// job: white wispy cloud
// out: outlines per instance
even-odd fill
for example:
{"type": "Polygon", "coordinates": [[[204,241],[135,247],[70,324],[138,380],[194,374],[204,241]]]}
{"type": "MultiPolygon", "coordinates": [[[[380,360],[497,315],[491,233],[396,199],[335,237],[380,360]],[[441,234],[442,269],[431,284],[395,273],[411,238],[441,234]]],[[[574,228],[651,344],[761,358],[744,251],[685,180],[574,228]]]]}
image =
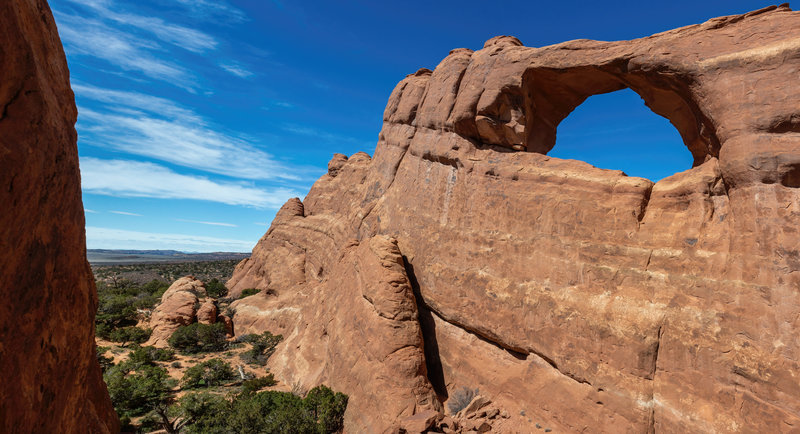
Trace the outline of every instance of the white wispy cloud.
{"type": "Polygon", "coordinates": [[[298,106],[286,101],[274,100],[267,102],[264,106],[260,107],[264,110],[271,110],[275,108],[286,109],[293,109],[298,106]]]}
{"type": "Polygon", "coordinates": [[[124,211],[111,210],[110,213],[121,215],[129,216],[133,216],[142,217],[143,215],[135,213],[124,211]]]}
{"type": "Polygon", "coordinates": [[[78,83],[73,86],[79,101],[79,125],[84,133],[81,138],[82,143],[123,151],[128,153],[157,159],[186,167],[242,179],[268,179],[299,180],[303,170],[287,167],[243,138],[217,131],[199,115],[170,100],[140,93],[105,89],[78,83]],[[87,108],[80,102],[81,97],[104,103],[102,107],[87,108]]]}
{"type": "Polygon", "coordinates": [[[77,97],[89,99],[107,104],[109,108],[122,112],[129,108],[137,110],[127,110],[128,113],[136,115],[143,111],[161,115],[165,118],[177,120],[183,123],[205,124],[203,118],[191,110],[184,108],[174,101],[167,99],[137,92],[108,89],[77,82],[70,85],[77,97]]]}
{"type": "Polygon", "coordinates": [[[230,73],[241,78],[247,78],[251,77],[255,74],[248,70],[241,65],[237,63],[231,62],[225,63],[220,63],[220,67],[230,73]]]}
{"type": "Polygon", "coordinates": [[[119,6],[108,0],[68,0],[73,3],[87,7],[93,10],[97,15],[103,19],[115,22],[117,24],[134,27],[140,30],[150,33],[159,39],[165,42],[193,52],[200,53],[215,49],[218,44],[215,38],[208,34],[199,30],[167,22],[159,18],[115,11],[119,6]]]}
{"type": "Polygon", "coordinates": [[[131,154],[149,157],[183,166],[237,178],[256,179],[280,179],[295,180],[299,178],[285,167],[272,159],[270,155],[254,147],[242,139],[226,135],[201,125],[185,124],[179,121],[161,119],[146,115],[101,113],[86,109],[80,108],[79,112],[82,119],[91,123],[90,130],[94,137],[86,140],[91,144],[117,149],[131,154]]]}
{"type": "Polygon", "coordinates": [[[247,252],[253,248],[255,241],[230,239],[193,235],[165,233],[152,233],[90,226],[86,226],[87,247],[91,249],[166,249],[190,252],[203,252],[224,251],[247,252]]]}
{"type": "Polygon", "coordinates": [[[201,221],[185,219],[173,219],[176,221],[180,222],[184,222],[200,224],[216,226],[229,227],[238,227],[238,225],[229,223],[217,222],[201,221]]]}
{"type": "Polygon", "coordinates": [[[352,137],[330,133],[309,127],[296,125],[287,125],[282,128],[283,130],[294,134],[308,136],[323,140],[330,142],[351,143],[361,142],[362,140],[352,137]]]}
{"type": "Polygon", "coordinates": [[[90,56],[104,60],[126,71],[137,71],[151,78],[168,82],[189,89],[194,87],[194,79],[189,72],[177,64],[164,60],[153,54],[150,50],[158,50],[158,46],[146,40],[112,27],[98,20],[55,12],[58,24],[59,33],[69,55],[74,56],[90,56]]]}
{"type": "Polygon", "coordinates": [[[209,179],[205,177],[179,174],[163,166],[146,162],[123,160],[108,160],[91,157],[81,157],[80,161],[83,192],[88,193],[124,197],[143,197],[169,199],[191,199],[217,202],[232,205],[239,205],[257,208],[277,209],[290,198],[298,196],[297,192],[284,188],[261,189],[251,184],[239,182],[222,182],[209,179]]]}
{"type": "Polygon", "coordinates": [[[197,15],[203,16],[207,18],[223,18],[235,22],[245,21],[247,17],[243,11],[222,0],[174,0],[179,4],[183,5],[192,11],[197,15]]]}
{"type": "MultiPolygon", "coordinates": [[[[174,60],[170,48],[175,47],[197,54],[205,54],[218,49],[221,43],[216,37],[202,30],[168,21],[160,17],[138,14],[126,9],[125,2],[106,0],[65,0],[76,6],[67,13],[61,10],[54,10],[62,40],[69,56],[89,56],[101,59],[125,71],[137,71],[152,79],[161,80],[193,92],[198,89],[197,77],[174,60]]],[[[244,21],[247,17],[242,11],[223,1],[217,0],[174,0],[180,5],[216,23],[223,17],[232,21],[244,21]]],[[[229,60],[220,63],[221,67],[230,73],[242,78],[252,77],[254,73],[235,61],[229,60]]]]}
{"type": "Polygon", "coordinates": [[[98,212],[90,209],[84,209],[84,212],[87,213],[96,213],[98,212]]]}

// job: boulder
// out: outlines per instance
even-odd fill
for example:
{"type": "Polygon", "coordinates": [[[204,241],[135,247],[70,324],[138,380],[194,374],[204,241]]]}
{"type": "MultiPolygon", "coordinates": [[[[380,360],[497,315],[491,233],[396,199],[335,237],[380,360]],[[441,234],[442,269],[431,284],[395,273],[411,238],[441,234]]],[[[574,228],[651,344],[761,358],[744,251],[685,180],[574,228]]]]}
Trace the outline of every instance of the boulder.
{"type": "Polygon", "coordinates": [[[160,303],[153,311],[150,318],[150,327],[152,331],[150,339],[144,344],[157,347],[168,347],[168,340],[178,327],[189,325],[195,322],[197,318],[197,306],[199,302],[198,296],[205,297],[205,288],[203,282],[191,276],[186,276],[175,281],[164,293],[160,303]]]}
{"type": "Polygon", "coordinates": [[[426,432],[429,428],[433,427],[435,423],[442,415],[438,412],[434,410],[426,410],[405,418],[400,423],[400,425],[405,432],[409,434],[421,434],[426,432]]]}
{"type": "Polygon", "coordinates": [[[485,412],[481,415],[476,415],[476,413],[491,402],[491,401],[480,395],[476,395],[470,402],[466,407],[458,412],[457,418],[467,417],[474,416],[480,417],[485,416],[485,412]]]}
{"type": "Polygon", "coordinates": [[[196,315],[198,323],[207,324],[214,324],[217,320],[217,308],[213,300],[209,299],[202,303],[197,311],[196,315]]]}

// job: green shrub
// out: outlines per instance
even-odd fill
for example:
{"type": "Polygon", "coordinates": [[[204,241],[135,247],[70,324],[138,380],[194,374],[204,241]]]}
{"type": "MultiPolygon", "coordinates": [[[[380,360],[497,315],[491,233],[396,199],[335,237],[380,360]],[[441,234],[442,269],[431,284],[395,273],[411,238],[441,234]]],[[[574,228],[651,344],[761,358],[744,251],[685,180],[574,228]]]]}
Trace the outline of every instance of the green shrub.
{"type": "Polygon", "coordinates": [[[162,348],[157,348],[150,346],[137,346],[132,347],[132,351],[128,355],[128,362],[135,366],[150,365],[155,365],[156,361],[166,362],[172,360],[174,357],[175,352],[173,350],[162,348]]]}
{"type": "Polygon", "coordinates": [[[136,324],[137,320],[137,313],[130,296],[110,293],[98,294],[98,310],[95,318],[96,326],[96,334],[101,337],[107,338],[112,330],[119,327],[132,326],[136,324]]]}
{"type": "Polygon", "coordinates": [[[169,288],[169,284],[161,280],[154,279],[149,282],[141,287],[142,291],[146,292],[147,294],[155,296],[160,299],[164,292],[169,288]]]}
{"type": "MultiPolygon", "coordinates": [[[[341,431],[343,418],[347,403],[347,396],[340,393],[335,393],[323,385],[311,390],[306,398],[301,398],[286,392],[268,391],[256,393],[244,393],[225,397],[209,393],[190,393],[181,398],[178,405],[171,408],[170,413],[175,416],[174,422],[180,421],[179,432],[192,433],[234,433],[251,434],[274,433],[332,433],[341,431]]],[[[177,427],[173,421],[172,426],[177,427]]]]}
{"type": "Polygon", "coordinates": [[[95,336],[99,338],[107,339],[108,336],[113,329],[113,328],[106,324],[97,322],[95,325],[95,336]]]}
{"type": "Polygon", "coordinates": [[[227,345],[227,338],[224,324],[218,323],[212,325],[197,323],[178,328],[168,340],[170,346],[183,353],[191,354],[203,352],[214,352],[226,350],[227,345]]]}
{"type": "Polygon", "coordinates": [[[244,289],[239,297],[239,299],[254,295],[259,293],[262,290],[255,288],[246,288],[248,289],[244,289]]]}
{"type": "Polygon", "coordinates": [[[234,379],[236,376],[230,364],[220,359],[212,359],[196,365],[186,370],[182,380],[182,384],[184,388],[189,388],[210,387],[220,385],[227,381],[234,379]]]}
{"type": "Polygon", "coordinates": [[[225,416],[230,406],[230,402],[220,395],[213,394],[206,392],[200,393],[190,393],[185,395],[180,399],[178,412],[185,421],[185,427],[181,432],[202,434],[226,432],[221,429],[225,426],[225,416]]]}
{"type": "Polygon", "coordinates": [[[277,384],[272,373],[268,373],[265,377],[262,377],[246,380],[242,383],[242,394],[250,394],[254,393],[263,388],[273,386],[277,384]]]}
{"type": "Polygon", "coordinates": [[[343,419],[348,400],[347,396],[338,392],[334,393],[331,389],[323,385],[321,385],[310,390],[306,397],[303,400],[303,407],[310,412],[317,425],[317,432],[322,433],[330,433],[340,431],[343,427],[343,419]]]}
{"type": "Polygon", "coordinates": [[[143,329],[139,327],[132,326],[132,327],[117,328],[111,331],[108,336],[109,340],[120,343],[123,347],[127,345],[127,343],[132,343],[139,344],[146,341],[149,338],[152,331],[149,329],[143,329]]]}
{"type": "Polygon", "coordinates": [[[205,283],[206,287],[206,292],[209,297],[218,298],[223,297],[228,294],[228,290],[226,286],[216,278],[213,278],[205,283]]]}
{"type": "Polygon", "coordinates": [[[132,304],[135,309],[150,310],[154,309],[157,304],[162,300],[160,296],[151,295],[142,293],[132,299],[132,304]]]}
{"type": "Polygon", "coordinates": [[[101,368],[102,372],[106,372],[110,368],[114,366],[113,359],[104,355],[109,349],[109,347],[96,347],[96,354],[98,362],[101,368]]]}
{"type": "Polygon", "coordinates": [[[269,358],[274,352],[277,345],[282,339],[282,335],[272,335],[270,332],[266,331],[261,335],[251,334],[246,335],[238,340],[251,343],[252,348],[246,352],[242,354],[241,358],[245,363],[261,365],[262,366],[266,365],[269,358]]]}
{"type": "Polygon", "coordinates": [[[232,402],[230,411],[227,415],[225,428],[229,431],[244,434],[276,433],[283,432],[310,433],[317,432],[315,423],[310,414],[303,408],[302,399],[285,392],[265,391],[258,393],[239,397],[232,402]]]}
{"type": "Polygon", "coordinates": [[[175,381],[168,377],[166,369],[156,366],[139,366],[132,372],[130,364],[122,363],[109,369],[104,376],[112,402],[117,413],[121,417],[132,417],[142,415],[167,402],[170,398],[171,389],[175,386],[175,381]]]}

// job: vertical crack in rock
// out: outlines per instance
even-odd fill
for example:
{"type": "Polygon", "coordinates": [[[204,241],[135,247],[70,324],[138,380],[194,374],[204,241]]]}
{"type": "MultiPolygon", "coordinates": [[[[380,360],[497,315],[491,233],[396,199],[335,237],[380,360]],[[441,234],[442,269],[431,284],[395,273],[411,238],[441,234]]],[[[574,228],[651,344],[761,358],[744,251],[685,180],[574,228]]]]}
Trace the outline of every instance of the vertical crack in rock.
{"type": "Polygon", "coordinates": [[[21,86],[2,107],[2,110],[0,110],[0,121],[4,120],[7,116],[8,112],[8,108],[19,98],[23,91],[24,87],[25,86],[21,86]]]}
{"type": "MultiPolygon", "coordinates": [[[[655,184],[651,182],[648,187],[643,194],[639,210],[637,214],[637,220],[640,225],[643,220],[646,213],[653,189],[655,184]]],[[[649,264],[649,257],[648,262],[649,264]]]]}
{"type": "Polygon", "coordinates": [[[655,402],[655,378],[658,371],[658,358],[664,331],[664,322],[659,327],[657,333],[657,340],[654,347],[653,355],[652,368],[648,379],[651,380],[650,389],[650,399],[649,403],[650,407],[649,413],[647,433],[650,434],[655,433],[655,411],[656,407],[655,402]]]}
{"type": "Polygon", "coordinates": [[[413,265],[409,262],[407,257],[403,255],[403,261],[409,281],[411,285],[417,306],[419,323],[423,339],[423,347],[428,378],[440,402],[446,401],[449,398],[446,386],[441,358],[439,352],[439,348],[436,336],[436,326],[430,308],[426,305],[424,300],[421,295],[418,282],[415,274],[413,265]]]}

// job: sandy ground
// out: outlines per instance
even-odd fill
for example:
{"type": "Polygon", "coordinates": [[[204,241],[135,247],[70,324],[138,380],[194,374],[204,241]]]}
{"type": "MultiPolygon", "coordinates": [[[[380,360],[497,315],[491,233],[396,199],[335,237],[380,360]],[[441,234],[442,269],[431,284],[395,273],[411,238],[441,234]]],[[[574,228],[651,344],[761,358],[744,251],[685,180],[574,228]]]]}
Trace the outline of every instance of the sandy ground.
{"type": "MultiPolygon", "coordinates": [[[[205,389],[197,389],[181,390],[180,381],[187,369],[200,363],[217,358],[224,360],[230,364],[238,375],[238,366],[241,366],[246,375],[252,378],[265,377],[269,371],[263,366],[245,364],[240,356],[251,348],[251,344],[247,343],[233,344],[238,347],[221,352],[184,355],[176,352],[175,357],[167,362],[156,362],[157,365],[165,368],[171,378],[178,380],[179,384],[174,390],[178,398],[191,391],[201,391],[205,389]]],[[[131,348],[123,347],[116,343],[96,337],[96,346],[110,348],[103,354],[107,357],[112,357],[115,365],[127,360],[131,348]]],[[[238,379],[224,386],[213,388],[213,391],[223,393],[239,387],[240,380],[238,379]]],[[[277,385],[266,389],[283,390],[289,390],[286,385],[277,385]]]]}

